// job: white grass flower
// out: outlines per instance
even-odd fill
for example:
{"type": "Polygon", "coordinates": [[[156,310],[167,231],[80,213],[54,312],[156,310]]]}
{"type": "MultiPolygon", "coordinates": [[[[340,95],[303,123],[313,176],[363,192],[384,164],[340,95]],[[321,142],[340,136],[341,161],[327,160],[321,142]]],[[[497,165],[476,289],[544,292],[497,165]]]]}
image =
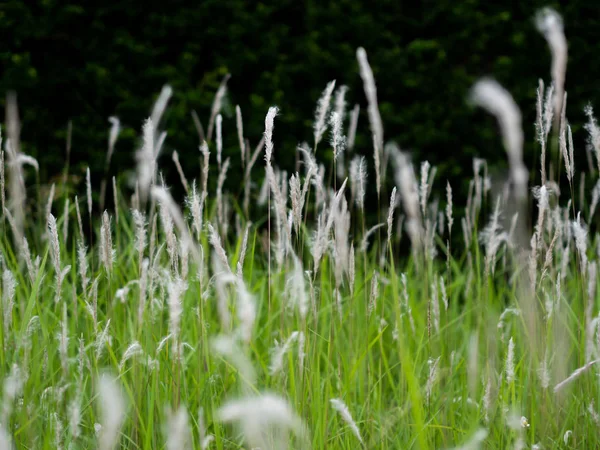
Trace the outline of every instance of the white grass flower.
{"type": "Polygon", "coordinates": [[[264,133],[265,147],[265,160],[268,167],[271,163],[272,156],[273,150],[273,142],[272,138],[274,125],[274,119],[279,111],[277,107],[274,106],[269,108],[268,112],[265,119],[265,129],[264,133]]]}
{"type": "Polygon", "coordinates": [[[584,127],[589,135],[588,140],[588,144],[594,151],[599,172],[600,172],[600,128],[594,115],[592,106],[589,104],[585,107],[584,111],[587,117],[588,117],[588,121],[584,127]]]}
{"type": "Polygon", "coordinates": [[[354,149],[355,142],[356,132],[360,110],[360,105],[356,104],[351,112],[347,143],[348,150],[351,151],[354,149]]]}
{"type": "Polygon", "coordinates": [[[497,118],[500,126],[509,162],[511,180],[514,184],[517,198],[520,202],[527,198],[528,171],[523,162],[523,132],[521,126],[521,113],[510,93],[494,80],[484,78],[478,81],[472,88],[470,98],[473,103],[485,109],[497,118]]]}
{"type": "Polygon", "coordinates": [[[142,201],[146,202],[155,173],[155,140],[154,142],[155,126],[151,117],[144,122],[142,130],[143,134],[143,146],[136,152],[137,170],[137,179],[139,186],[139,190],[142,201]]]}
{"type": "Polygon", "coordinates": [[[216,152],[217,162],[219,169],[221,168],[222,156],[223,147],[222,136],[222,117],[219,113],[216,117],[216,152]]]}
{"type": "Polygon", "coordinates": [[[77,250],[78,272],[81,283],[83,295],[87,297],[87,289],[89,281],[88,274],[87,254],[87,250],[84,244],[82,239],[78,239],[77,250]]]}
{"type": "Polygon", "coordinates": [[[334,160],[340,159],[345,149],[346,145],[346,139],[343,133],[342,126],[343,128],[343,119],[338,112],[332,112],[330,117],[331,131],[331,144],[333,148],[334,154],[334,160]]]}
{"type": "Polygon", "coordinates": [[[564,433],[563,437],[563,441],[565,445],[568,445],[568,442],[573,432],[571,431],[573,430],[568,430],[564,433]]]}
{"type": "Polygon", "coordinates": [[[245,161],[245,147],[244,136],[242,114],[240,106],[236,104],[235,112],[236,110],[236,126],[238,138],[239,145],[240,149],[242,166],[244,165],[245,161]]]}
{"type": "Polygon", "coordinates": [[[435,359],[431,358],[428,360],[429,368],[429,374],[426,385],[425,389],[426,393],[426,401],[429,403],[434,386],[437,381],[438,377],[438,369],[440,357],[435,359]]]}
{"type": "Polygon", "coordinates": [[[515,364],[514,359],[515,345],[512,336],[509,341],[506,359],[505,366],[505,370],[506,380],[509,385],[514,381],[515,377],[515,364]]]}
{"type": "Polygon", "coordinates": [[[182,404],[177,411],[173,412],[169,410],[168,413],[168,423],[166,433],[167,434],[166,445],[166,450],[184,450],[188,448],[191,442],[191,432],[189,424],[189,419],[187,411],[185,407],[182,404]]]}
{"type": "Polygon", "coordinates": [[[327,85],[320,97],[317,103],[317,107],[315,113],[315,119],[313,127],[314,129],[314,133],[315,149],[318,145],[326,129],[326,125],[327,114],[330,106],[331,98],[335,85],[336,81],[332,80],[327,85]]]}
{"type": "Polygon", "coordinates": [[[362,445],[364,443],[359,429],[350,412],[348,407],[342,399],[334,398],[329,400],[330,402],[334,410],[335,410],[339,413],[343,420],[350,428],[355,436],[362,445]]]}
{"type": "Polygon", "coordinates": [[[387,224],[387,239],[388,245],[390,245],[392,236],[392,230],[394,215],[394,210],[396,206],[396,195],[397,189],[394,185],[390,198],[390,203],[388,211],[387,224]]]}
{"type": "Polygon", "coordinates": [[[417,254],[423,245],[424,232],[419,202],[418,187],[413,167],[407,155],[400,151],[398,147],[393,144],[385,147],[392,157],[392,161],[395,165],[395,178],[396,184],[399,188],[406,217],[406,226],[411,242],[413,254],[417,254]]]}
{"type": "Polygon", "coordinates": [[[554,100],[554,107],[555,115],[558,116],[561,110],[563,97],[567,60],[567,42],[564,33],[562,17],[556,11],[551,8],[545,8],[537,12],[536,19],[536,25],[539,32],[543,34],[547,41],[551,51],[552,57],[552,64],[551,73],[556,93],[554,100]]]}
{"type": "Polygon", "coordinates": [[[581,219],[581,213],[579,212],[577,216],[577,220],[572,222],[572,229],[576,247],[579,255],[582,267],[581,269],[584,274],[587,270],[587,264],[588,260],[587,255],[587,230],[581,219]]]}
{"type": "Polygon", "coordinates": [[[168,287],[169,327],[169,332],[172,336],[175,348],[176,348],[179,341],[181,318],[183,311],[183,301],[182,297],[187,289],[187,285],[182,279],[176,279],[169,282],[168,287]]]}
{"type": "Polygon", "coordinates": [[[292,346],[297,340],[299,335],[299,331],[293,331],[290,335],[282,345],[275,341],[275,346],[271,350],[271,362],[269,368],[269,372],[272,377],[283,370],[283,359],[290,350],[292,346]]]}
{"type": "Polygon", "coordinates": [[[126,350],[123,354],[119,366],[119,371],[123,371],[123,369],[127,361],[138,356],[143,356],[144,352],[139,342],[135,341],[128,346],[126,350]]]}
{"type": "Polygon", "coordinates": [[[454,448],[453,450],[479,450],[485,440],[489,434],[488,430],[483,428],[479,428],[469,439],[469,440],[462,445],[454,448]]]}
{"type": "Polygon", "coordinates": [[[248,239],[249,231],[252,223],[247,223],[242,241],[240,253],[237,264],[237,276],[241,279],[243,279],[243,270],[244,262],[247,250],[248,243],[248,239]]]}
{"type": "Polygon", "coordinates": [[[111,123],[111,127],[109,133],[109,137],[107,157],[107,165],[109,165],[112,157],[117,139],[121,129],[119,118],[115,116],[112,116],[107,119],[111,123]]]}
{"type": "Polygon", "coordinates": [[[211,113],[208,124],[207,133],[207,139],[209,142],[212,138],[212,134],[214,126],[216,116],[220,111],[222,106],[223,100],[226,94],[227,90],[227,83],[231,76],[230,74],[226,74],[223,78],[213,100],[211,108],[211,113]]]}
{"type": "Polygon", "coordinates": [[[11,270],[5,269],[2,275],[2,308],[3,312],[4,340],[5,348],[7,341],[11,335],[13,316],[13,312],[15,301],[16,288],[18,284],[11,270]]]}
{"type": "Polygon", "coordinates": [[[228,359],[239,372],[244,382],[244,390],[249,391],[254,387],[256,380],[256,374],[253,365],[242,349],[240,349],[235,340],[229,336],[221,335],[212,339],[211,346],[214,351],[228,359]]]}
{"type": "Polygon", "coordinates": [[[223,269],[227,270],[227,272],[231,273],[228,259],[224,249],[221,242],[221,238],[213,226],[209,222],[208,226],[209,234],[209,242],[213,247],[223,269]]]}
{"type": "Polygon", "coordinates": [[[117,447],[119,440],[119,433],[125,417],[125,401],[120,387],[116,379],[106,374],[100,376],[97,389],[100,412],[100,421],[101,427],[98,439],[98,448],[101,450],[111,450],[117,447]]]}
{"type": "Polygon", "coordinates": [[[107,211],[104,211],[102,218],[102,223],[100,237],[100,261],[108,275],[112,273],[114,257],[114,252],[112,244],[112,236],[111,229],[110,218],[107,211]]]}
{"type": "Polygon", "coordinates": [[[7,450],[11,450],[14,448],[13,445],[12,440],[9,434],[3,425],[0,424],[0,448],[7,450]]]}
{"type": "Polygon", "coordinates": [[[374,137],[374,143],[376,147],[375,151],[379,152],[383,150],[383,145],[384,139],[382,122],[378,106],[377,93],[374,76],[368,61],[366,51],[362,47],[357,49],[356,53],[365,94],[368,102],[368,115],[372,134],[374,137]]]}
{"type": "Polygon", "coordinates": [[[198,429],[200,448],[202,450],[207,450],[211,442],[214,440],[214,436],[206,433],[206,427],[204,417],[204,412],[203,408],[199,408],[198,415],[198,429]]]}
{"type": "Polygon", "coordinates": [[[452,228],[454,220],[453,215],[452,193],[452,189],[450,184],[451,183],[447,182],[446,190],[447,198],[446,211],[446,215],[448,230],[449,235],[451,235],[452,228]]]}
{"type": "Polygon", "coordinates": [[[594,365],[600,361],[600,359],[599,359],[588,362],[588,363],[572,372],[568,377],[559,383],[555,385],[554,389],[554,393],[558,393],[561,390],[566,386],[574,381],[587,371],[594,365]]]}
{"type": "Polygon", "coordinates": [[[92,195],[91,178],[89,165],[86,170],[86,194],[87,200],[88,214],[90,218],[92,215],[92,195]]]}
{"type": "Polygon", "coordinates": [[[302,420],[294,413],[287,401],[271,393],[262,393],[262,394],[250,396],[236,400],[231,400],[224,404],[216,413],[217,420],[227,423],[235,422],[239,424],[241,430],[250,448],[286,448],[287,444],[286,434],[289,429],[301,438],[306,434],[302,420]],[[270,446],[272,440],[276,441],[270,446]]]}

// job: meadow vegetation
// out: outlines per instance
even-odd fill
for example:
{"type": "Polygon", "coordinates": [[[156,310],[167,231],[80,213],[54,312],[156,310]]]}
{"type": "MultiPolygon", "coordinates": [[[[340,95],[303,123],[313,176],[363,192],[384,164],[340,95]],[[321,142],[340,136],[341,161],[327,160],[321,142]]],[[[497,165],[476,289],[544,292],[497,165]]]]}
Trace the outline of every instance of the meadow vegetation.
{"type": "MultiPolygon", "coordinates": [[[[539,169],[528,169],[523,159],[524,128],[519,110],[508,91],[492,79],[481,79],[471,90],[470,101],[496,117],[507,155],[508,175],[492,180],[484,160],[474,159],[466,207],[454,207],[452,189],[425,160],[416,170],[408,154],[385,140],[375,81],[364,48],[356,51],[368,107],[366,114],[346,105],[347,87],[328,83],[316,105],[313,142],[298,145],[296,172],[289,174],[277,167],[277,153],[293,151],[274,146],[278,108],[266,111],[264,136],[255,142],[244,134],[241,108],[235,108],[240,155],[223,154],[221,105],[227,89],[227,77],[216,94],[206,130],[196,115],[202,172],[195,177],[171,155],[187,198],[179,204],[169,191],[156,160],[168,138],[160,123],[173,91],[166,85],[156,100],[151,116],[142,122],[135,180],[105,177],[98,193],[93,192],[90,171],[80,197],[66,195],[57,182],[43,199],[37,161],[21,151],[19,115],[15,96],[8,96],[0,169],[2,212],[0,248],[2,278],[0,352],[0,449],[19,448],[181,449],[284,448],[516,448],[596,448],[599,444],[600,305],[596,298],[600,242],[591,225],[600,199],[600,131],[590,106],[587,110],[588,158],[577,159],[566,111],[565,79],[567,48],[559,14],[544,9],[535,20],[552,51],[551,83],[539,83],[535,137],[540,146],[539,169]],[[369,223],[364,201],[368,183],[376,185],[379,222],[369,223]],[[373,136],[369,158],[354,146],[357,132],[373,136]],[[240,181],[240,195],[224,189],[227,176],[240,181]],[[244,171],[236,175],[229,171],[231,158],[240,158],[244,171]],[[208,177],[216,177],[216,191],[209,191],[208,177]],[[323,154],[331,152],[330,165],[321,164],[323,154]]],[[[106,168],[118,144],[120,120],[111,117],[106,168]]]]}

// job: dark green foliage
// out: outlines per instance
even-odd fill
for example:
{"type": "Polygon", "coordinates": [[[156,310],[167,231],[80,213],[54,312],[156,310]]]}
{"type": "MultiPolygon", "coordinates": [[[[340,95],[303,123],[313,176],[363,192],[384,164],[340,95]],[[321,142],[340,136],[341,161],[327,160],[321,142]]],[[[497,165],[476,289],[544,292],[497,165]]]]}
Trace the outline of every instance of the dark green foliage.
{"type": "MultiPolygon", "coordinates": [[[[163,84],[172,84],[175,93],[163,123],[169,134],[161,162],[171,184],[177,184],[170,153],[177,149],[189,179],[199,176],[198,141],[190,114],[195,109],[206,128],[213,96],[224,74],[231,73],[228,98],[222,112],[226,155],[232,155],[232,170],[238,171],[240,163],[235,130],[235,104],[241,104],[246,135],[255,146],[264,128],[264,117],[269,106],[276,103],[282,112],[276,121],[275,162],[284,168],[293,169],[293,150],[300,136],[312,142],[312,113],[321,90],[331,78],[349,86],[349,108],[356,102],[362,105],[356,151],[371,155],[365,100],[354,54],[357,47],[364,46],[375,74],[386,138],[413,152],[416,161],[426,159],[439,166],[438,181],[472,175],[471,161],[474,156],[489,158],[492,167],[504,167],[505,158],[494,120],[466,105],[465,97],[474,80],[483,75],[493,75],[512,93],[523,110],[524,124],[528,145],[525,159],[532,173],[539,173],[534,165],[533,129],[537,78],[550,79],[550,54],[532,19],[537,9],[548,4],[540,1],[503,4],[478,0],[409,2],[403,1],[362,2],[343,0],[334,2],[302,1],[257,2],[242,0],[137,2],[129,0],[115,2],[46,0],[36,1],[9,0],[0,5],[0,91],[17,90],[23,123],[22,136],[24,151],[40,159],[43,181],[59,175],[64,167],[64,143],[68,120],[73,120],[72,174],[84,175],[83,161],[90,161],[95,187],[102,176],[110,115],[118,115],[124,127],[112,163],[111,174],[131,168],[141,126],[163,84]]],[[[595,1],[579,0],[557,8],[563,16],[570,46],[566,88],[569,92],[568,115],[574,125],[583,123],[582,108],[587,101],[600,107],[600,96],[594,88],[597,58],[593,58],[597,25],[595,1]]],[[[584,169],[584,132],[580,125],[574,127],[579,169],[584,169]]],[[[464,190],[455,194],[459,200],[467,194],[464,190]]],[[[319,151],[330,151],[324,142],[319,151]]]]}

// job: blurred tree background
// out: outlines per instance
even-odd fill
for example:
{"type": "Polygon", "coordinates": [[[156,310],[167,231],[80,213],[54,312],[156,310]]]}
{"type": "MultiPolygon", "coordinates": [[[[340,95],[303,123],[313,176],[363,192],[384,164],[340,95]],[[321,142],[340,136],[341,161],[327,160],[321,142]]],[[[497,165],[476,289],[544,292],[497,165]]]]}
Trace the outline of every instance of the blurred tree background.
{"type": "MultiPolygon", "coordinates": [[[[316,101],[328,81],[349,85],[349,109],[357,102],[361,105],[356,152],[367,155],[372,169],[371,146],[365,100],[355,55],[357,46],[364,46],[375,75],[386,137],[412,153],[414,161],[428,160],[439,168],[437,182],[440,193],[448,178],[458,188],[460,179],[472,176],[472,157],[488,158],[492,169],[504,170],[505,156],[494,119],[466,104],[467,91],[478,77],[491,74],[513,94],[523,111],[523,124],[527,139],[526,162],[532,174],[540,172],[533,164],[538,148],[534,145],[535,95],[538,77],[550,83],[550,54],[544,39],[534,27],[535,10],[550,5],[562,13],[570,49],[566,88],[569,93],[568,113],[576,140],[578,168],[587,170],[585,160],[584,104],[600,105],[600,94],[593,74],[600,63],[594,56],[600,31],[597,0],[574,0],[567,2],[490,2],[482,0],[367,1],[339,0],[334,2],[286,0],[263,2],[240,0],[98,1],[48,0],[6,0],[0,3],[0,92],[17,91],[21,117],[23,150],[40,160],[42,181],[59,177],[65,164],[65,143],[68,121],[73,123],[71,173],[82,176],[89,162],[96,189],[103,172],[111,114],[119,117],[123,127],[111,165],[111,176],[133,168],[141,127],[163,85],[169,83],[175,91],[162,125],[169,132],[160,163],[171,185],[179,185],[170,154],[177,149],[188,178],[199,178],[198,138],[190,113],[195,110],[206,128],[213,97],[224,74],[231,73],[223,113],[224,153],[233,157],[230,175],[239,173],[240,162],[235,125],[235,105],[239,104],[243,113],[245,133],[254,148],[263,133],[265,115],[270,104],[281,107],[275,130],[275,162],[284,168],[292,169],[296,144],[304,140],[312,143],[312,125],[316,101]]],[[[320,144],[320,159],[331,158],[327,144],[320,144]]],[[[229,176],[228,184],[239,187],[240,177],[229,176]]],[[[461,182],[457,197],[465,197],[466,183],[461,182]]]]}

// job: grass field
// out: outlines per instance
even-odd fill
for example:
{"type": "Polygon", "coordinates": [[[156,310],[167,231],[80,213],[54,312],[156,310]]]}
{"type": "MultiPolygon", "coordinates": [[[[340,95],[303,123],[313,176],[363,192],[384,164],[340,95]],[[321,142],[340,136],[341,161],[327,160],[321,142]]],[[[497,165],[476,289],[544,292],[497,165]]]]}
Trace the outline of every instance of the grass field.
{"type": "MultiPolygon", "coordinates": [[[[56,449],[315,448],[488,448],[597,448],[600,444],[599,386],[600,318],[596,279],[600,240],[585,224],[593,222],[600,193],[596,165],[575,161],[570,129],[566,119],[560,17],[547,10],[537,20],[553,51],[552,87],[539,86],[536,134],[541,153],[541,169],[527,169],[522,157],[523,132],[518,108],[506,90],[488,79],[473,87],[471,101],[497,116],[507,153],[510,173],[499,183],[491,184],[486,162],[476,159],[466,206],[452,206],[452,189],[425,161],[415,170],[407,154],[384,139],[373,76],[363,49],[356,52],[369,106],[362,122],[356,108],[346,114],[345,89],[330,82],[317,104],[313,143],[298,146],[298,172],[290,176],[276,168],[277,153],[292,150],[273,147],[277,108],[267,111],[264,138],[251,151],[239,109],[236,118],[240,155],[223,155],[220,107],[227,81],[218,92],[205,135],[198,122],[202,173],[192,178],[172,155],[187,194],[185,203],[174,202],[155,164],[165,138],[159,125],[172,91],[166,86],[142,128],[135,186],[127,185],[125,177],[104,178],[101,192],[92,192],[90,177],[77,198],[66,194],[60,182],[43,192],[35,160],[21,152],[16,100],[9,96],[0,171],[2,192],[1,252],[2,294],[0,448],[56,449]],[[377,187],[380,223],[367,223],[364,201],[367,184],[377,187]],[[223,188],[233,157],[242,157],[241,195],[223,188]],[[357,156],[366,149],[354,149],[354,135],[371,132],[373,139],[372,157],[357,156]],[[333,152],[330,166],[319,162],[333,152]],[[209,190],[209,178],[215,178],[217,187],[209,190]],[[249,181],[265,180],[262,188],[249,181]]],[[[587,127],[592,157],[600,164],[600,133],[590,108],[587,127]]],[[[106,168],[118,138],[119,120],[112,119],[106,168]]]]}

